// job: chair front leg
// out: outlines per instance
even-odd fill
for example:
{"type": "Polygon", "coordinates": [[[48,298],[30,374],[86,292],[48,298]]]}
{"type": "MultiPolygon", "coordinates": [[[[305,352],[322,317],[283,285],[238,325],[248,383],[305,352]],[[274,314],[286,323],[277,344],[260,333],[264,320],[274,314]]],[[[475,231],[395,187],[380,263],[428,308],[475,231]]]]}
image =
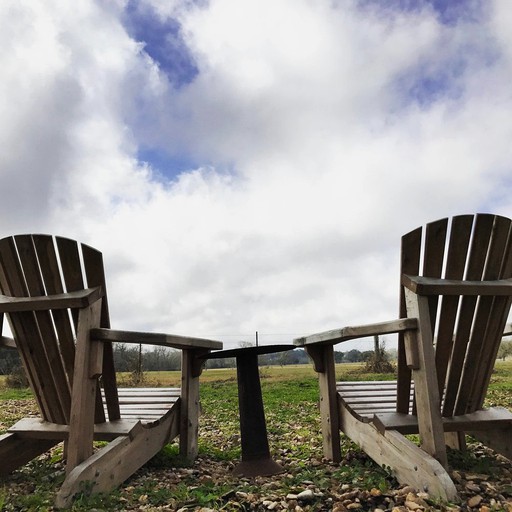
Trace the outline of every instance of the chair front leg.
{"type": "Polygon", "coordinates": [[[318,375],[320,399],[320,407],[323,451],[324,457],[337,462],[341,462],[340,425],[335,374],[335,369],[334,350],[332,344],[305,346],[306,351],[313,361],[315,370],[318,375]]]}
{"type": "Polygon", "coordinates": [[[200,409],[199,394],[199,379],[202,369],[202,365],[204,361],[200,361],[197,356],[201,352],[205,352],[192,349],[183,349],[182,354],[181,387],[180,433],[179,438],[180,455],[190,462],[191,462],[197,457],[198,451],[199,407],[200,409]]]}
{"type": "Polygon", "coordinates": [[[429,313],[428,296],[419,296],[406,288],[405,292],[408,316],[418,318],[418,330],[405,333],[407,337],[411,337],[409,344],[417,346],[417,368],[413,368],[413,374],[420,440],[422,449],[434,457],[447,469],[447,461],[446,448],[440,406],[440,399],[435,362],[435,358],[429,313]]]}
{"type": "Polygon", "coordinates": [[[101,299],[89,306],[79,310],[75,359],[74,368],[69,436],[67,447],[67,465],[66,469],[68,473],[79,464],[92,455],[93,451],[93,445],[95,405],[98,383],[98,377],[101,372],[101,363],[102,349],[101,342],[90,340],[90,329],[99,325],[101,310],[101,299]]]}

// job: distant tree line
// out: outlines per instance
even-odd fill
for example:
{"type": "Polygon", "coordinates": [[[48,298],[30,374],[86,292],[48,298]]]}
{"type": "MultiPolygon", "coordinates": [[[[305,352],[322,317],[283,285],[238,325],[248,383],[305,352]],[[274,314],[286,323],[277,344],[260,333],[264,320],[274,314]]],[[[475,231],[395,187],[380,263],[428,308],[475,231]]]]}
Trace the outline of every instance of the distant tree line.
{"type": "MultiPolygon", "coordinates": [[[[139,345],[132,344],[114,343],[114,359],[116,370],[120,372],[135,372],[140,370],[144,372],[157,371],[175,371],[181,369],[181,351],[163,347],[154,347],[150,350],[140,350],[139,345]]],[[[263,355],[258,358],[260,366],[307,364],[311,363],[309,357],[303,349],[298,348],[294,350],[263,355]]],[[[0,375],[9,375],[16,372],[20,368],[21,364],[17,351],[5,348],[0,348],[0,375]]],[[[354,348],[345,352],[339,351],[334,351],[335,363],[349,363],[368,362],[375,354],[374,350],[361,351],[354,348]]],[[[224,359],[211,359],[206,362],[206,368],[230,368],[235,367],[235,358],[226,358],[224,359]]],[[[506,339],[501,344],[497,357],[503,359],[512,356],[512,340],[506,339]]],[[[386,349],[387,359],[396,360],[396,349],[386,349]]]]}
{"type": "MultiPolygon", "coordinates": [[[[139,345],[134,344],[114,343],[114,361],[116,370],[120,372],[132,372],[140,370],[145,372],[152,371],[168,371],[181,370],[181,351],[160,346],[147,349],[140,350],[139,345]]],[[[306,364],[310,363],[309,357],[303,349],[298,348],[294,350],[262,355],[258,358],[260,366],[306,364]]],[[[21,365],[17,351],[12,349],[0,348],[0,375],[6,375],[10,374],[21,365]]],[[[346,352],[336,351],[334,353],[336,363],[348,363],[363,362],[369,359],[374,351],[360,351],[355,348],[346,352]]],[[[224,359],[211,359],[206,362],[206,368],[228,368],[235,367],[235,358],[226,358],[224,359]]]]}

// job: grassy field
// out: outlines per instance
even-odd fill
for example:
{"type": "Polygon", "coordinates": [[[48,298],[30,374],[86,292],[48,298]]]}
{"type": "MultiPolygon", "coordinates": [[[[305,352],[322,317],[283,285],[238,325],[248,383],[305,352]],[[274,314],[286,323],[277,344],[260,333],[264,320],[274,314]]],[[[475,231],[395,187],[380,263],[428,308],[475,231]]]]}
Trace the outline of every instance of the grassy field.
{"type": "MultiPolygon", "coordinates": [[[[333,509],[333,501],[343,488],[387,496],[397,487],[396,482],[344,437],[342,447],[345,459],[342,464],[331,464],[322,459],[322,445],[318,407],[318,389],[316,375],[310,365],[264,367],[260,369],[269,440],[273,457],[285,466],[286,473],[269,479],[234,479],[229,472],[240,457],[236,369],[208,369],[201,375],[201,399],[203,412],[200,430],[200,457],[192,468],[181,467],[175,444],[170,446],[109,497],[82,498],[75,503],[74,510],[200,510],[203,506],[215,510],[268,510],[268,497],[278,496],[283,504],[285,495],[313,487],[318,490],[315,501],[295,510],[316,511],[333,509]]],[[[0,482],[0,510],[50,510],[55,493],[63,479],[60,447],[49,454],[31,463],[0,482]]],[[[0,434],[29,410],[35,410],[29,390],[8,390],[0,376],[0,434]]],[[[500,362],[496,365],[489,391],[487,405],[504,405],[512,410],[512,361],[500,362]]],[[[474,452],[461,462],[475,472],[496,473],[495,461],[480,452],[474,452]]],[[[179,386],[180,372],[155,372],[146,374],[146,385],[179,386]]],[[[359,364],[342,364],[337,366],[337,378],[345,380],[367,379],[359,364]]],[[[360,510],[386,509],[382,504],[374,502],[370,496],[367,506],[360,506],[360,510]]],[[[118,376],[121,383],[129,381],[129,374],[118,376]]],[[[381,375],[371,375],[376,379],[386,378],[381,375]]],[[[509,495],[512,501],[512,482],[509,495]]],[[[431,510],[448,510],[435,507],[431,510]]]]}

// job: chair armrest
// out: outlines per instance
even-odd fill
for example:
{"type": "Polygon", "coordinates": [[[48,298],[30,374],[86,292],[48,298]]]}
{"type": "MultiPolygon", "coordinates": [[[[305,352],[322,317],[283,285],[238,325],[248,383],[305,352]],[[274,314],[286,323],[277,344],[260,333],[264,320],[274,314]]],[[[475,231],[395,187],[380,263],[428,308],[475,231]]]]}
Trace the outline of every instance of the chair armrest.
{"type": "Polygon", "coordinates": [[[363,326],[350,326],[339,329],[327,331],[295,339],[294,344],[299,346],[335,344],[353,339],[362,338],[371,336],[388,334],[400,332],[417,328],[417,318],[404,318],[391,321],[379,323],[362,325],[363,326]]]}
{"type": "Polygon", "coordinates": [[[13,297],[4,295],[0,295],[0,312],[5,313],[13,312],[34,311],[38,311],[54,309],[81,308],[88,306],[103,297],[103,292],[100,286],[77,291],[59,294],[45,296],[25,297],[13,297]]]}
{"type": "Polygon", "coordinates": [[[419,276],[411,276],[403,274],[401,279],[402,285],[419,295],[464,295],[501,296],[512,296],[512,279],[506,279],[487,281],[469,281],[442,279],[419,276]]]}
{"type": "Polygon", "coordinates": [[[223,349],[223,342],[207,339],[157,333],[125,331],[102,328],[95,328],[91,330],[91,338],[99,341],[108,342],[116,342],[142,344],[156,345],[180,349],[223,349]]]}

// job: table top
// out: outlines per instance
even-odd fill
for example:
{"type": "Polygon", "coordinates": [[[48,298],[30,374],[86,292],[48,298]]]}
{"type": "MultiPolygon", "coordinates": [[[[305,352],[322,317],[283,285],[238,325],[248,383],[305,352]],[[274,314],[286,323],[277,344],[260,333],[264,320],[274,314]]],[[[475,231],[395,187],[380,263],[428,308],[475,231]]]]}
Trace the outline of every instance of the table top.
{"type": "Polygon", "coordinates": [[[280,345],[265,345],[246,347],[241,347],[233,349],[214,351],[209,353],[204,356],[204,359],[213,359],[235,357],[246,355],[260,355],[293,350],[300,347],[293,345],[286,345],[282,344],[280,345]]]}

